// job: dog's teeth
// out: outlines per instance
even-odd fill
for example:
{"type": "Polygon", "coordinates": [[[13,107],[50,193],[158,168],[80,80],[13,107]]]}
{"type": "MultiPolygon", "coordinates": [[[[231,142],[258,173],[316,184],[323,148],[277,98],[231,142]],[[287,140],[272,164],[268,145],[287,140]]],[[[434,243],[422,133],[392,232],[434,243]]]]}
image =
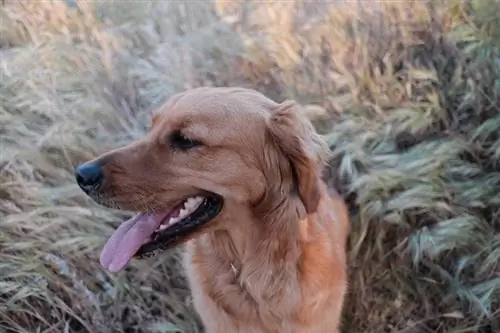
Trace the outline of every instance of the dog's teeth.
{"type": "Polygon", "coordinates": [[[196,197],[192,197],[188,199],[187,200],[185,204],[186,209],[188,209],[189,213],[191,213],[195,210],[196,210],[203,200],[203,198],[198,196],[196,197]]]}
{"type": "Polygon", "coordinates": [[[177,216],[174,216],[170,218],[167,222],[160,225],[157,230],[161,231],[174,224],[178,222],[194,212],[200,205],[203,202],[204,198],[199,196],[195,197],[191,197],[187,199],[184,203],[177,216]]]}
{"type": "Polygon", "coordinates": [[[182,219],[183,218],[188,214],[188,210],[186,208],[182,208],[179,213],[178,217],[182,219]]]}
{"type": "Polygon", "coordinates": [[[192,208],[194,204],[194,199],[195,198],[191,197],[187,199],[184,206],[187,208],[192,208]]]}
{"type": "Polygon", "coordinates": [[[196,197],[192,197],[186,200],[185,207],[191,209],[193,209],[197,207],[203,200],[203,198],[198,196],[196,197]]]}
{"type": "Polygon", "coordinates": [[[184,204],[184,208],[188,210],[191,210],[193,208],[194,204],[193,200],[191,199],[193,198],[189,198],[189,200],[188,198],[184,204]]]}
{"type": "Polygon", "coordinates": [[[170,218],[168,222],[168,225],[171,225],[181,220],[183,218],[180,215],[179,216],[170,218]]]}

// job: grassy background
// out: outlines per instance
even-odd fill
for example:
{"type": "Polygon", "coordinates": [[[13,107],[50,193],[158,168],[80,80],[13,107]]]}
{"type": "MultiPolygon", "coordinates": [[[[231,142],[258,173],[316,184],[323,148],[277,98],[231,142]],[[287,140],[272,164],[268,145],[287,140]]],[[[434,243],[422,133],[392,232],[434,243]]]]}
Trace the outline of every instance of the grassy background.
{"type": "Polygon", "coordinates": [[[228,1],[207,2],[151,1],[130,2],[8,1],[0,8],[0,332],[201,332],[176,253],[135,263],[118,276],[109,275],[98,266],[98,255],[103,243],[125,214],[101,208],[89,200],[74,184],[72,166],[109,149],[129,142],[145,132],[151,110],[174,92],[203,85],[239,85],[256,88],[277,100],[291,97],[306,105],[319,131],[328,139],[334,154],[326,178],[339,188],[352,209],[353,231],[350,241],[350,290],[344,316],[344,332],[496,332],[500,331],[500,6],[495,0],[415,2],[408,1],[382,2],[363,0],[341,4],[340,0],[320,3],[228,1]]]}

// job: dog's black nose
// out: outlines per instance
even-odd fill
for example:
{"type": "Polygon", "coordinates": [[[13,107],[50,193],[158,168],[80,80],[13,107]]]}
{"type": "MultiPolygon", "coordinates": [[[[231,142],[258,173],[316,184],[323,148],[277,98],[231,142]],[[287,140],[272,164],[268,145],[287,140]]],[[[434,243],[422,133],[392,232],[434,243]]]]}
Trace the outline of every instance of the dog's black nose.
{"type": "Polygon", "coordinates": [[[76,180],[78,184],[83,190],[87,192],[99,188],[103,178],[102,169],[100,165],[96,163],[86,163],[78,166],[75,170],[75,174],[76,180]]]}

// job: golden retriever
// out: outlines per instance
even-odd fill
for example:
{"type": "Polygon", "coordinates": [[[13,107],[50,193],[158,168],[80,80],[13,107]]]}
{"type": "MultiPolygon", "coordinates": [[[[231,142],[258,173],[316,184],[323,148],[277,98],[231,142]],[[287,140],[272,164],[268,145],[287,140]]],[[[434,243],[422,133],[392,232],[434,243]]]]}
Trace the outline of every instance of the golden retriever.
{"type": "Polygon", "coordinates": [[[347,287],[346,262],[346,242],[349,231],[347,208],[338,194],[322,181],[322,172],[327,160],[327,147],[315,131],[300,105],[293,101],[275,102],[256,91],[243,88],[204,88],[189,90],[172,96],[153,117],[150,130],[143,138],[129,145],[109,152],[76,168],[75,174],[78,185],[100,205],[139,212],[136,216],[121,224],[105,245],[100,258],[101,264],[112,273],[122,270],[132,258],[146,256],[186,243],[185,267],[195,306],[207,333],[316,333],[339,332],[341,312],[347,287]]]}

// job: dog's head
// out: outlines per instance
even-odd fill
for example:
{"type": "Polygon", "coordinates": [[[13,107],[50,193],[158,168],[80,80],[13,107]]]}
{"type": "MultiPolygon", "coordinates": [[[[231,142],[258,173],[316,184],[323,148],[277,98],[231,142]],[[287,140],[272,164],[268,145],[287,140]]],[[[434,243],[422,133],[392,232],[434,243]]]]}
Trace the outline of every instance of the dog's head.
{"type": "Polygon", "coordinates": [[[228,219],[228,210],[234,215],[235,209],[248,209],[253,216],[267,214],[293,195],[303,203],[304,212],[314,212],[319,201],[319,182],[327,150],[299,105],[292,101],[276,103],[256,91],[239,88],[198,88],[175,95],[153,116],[150,130],[143,138],[129,145],[109,152],[76,168],[76,179],[81,188],[101,205],[140,212],[134,217],[123,223],[111,237],[101,254],[101,263],[111,271],[119,271],[135,256],[140,256],[173,246],[212,228],[226,228],[237,223],[238,218],[228,219]]]}

